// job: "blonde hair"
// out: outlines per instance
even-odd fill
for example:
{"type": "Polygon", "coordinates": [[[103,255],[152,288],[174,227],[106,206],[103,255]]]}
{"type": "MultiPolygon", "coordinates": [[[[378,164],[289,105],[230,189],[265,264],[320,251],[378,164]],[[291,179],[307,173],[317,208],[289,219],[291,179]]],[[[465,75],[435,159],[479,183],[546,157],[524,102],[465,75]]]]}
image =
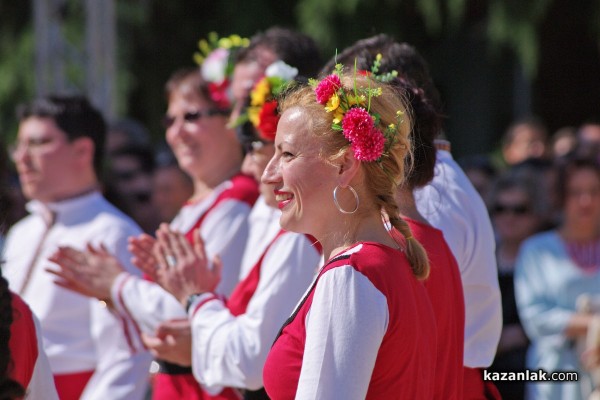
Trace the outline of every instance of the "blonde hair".
{"type": "MultiPolygon", "coordinates": [[[[389,149],[386,142],[386,151],[379,161],[360,163],[365,175],[364,186],[369,198],[378,211],[385,211],[391,224],[395,228],[405,237],[406,254],[415,276],[420,279],[425,279],[429,273],[429,262],[425,251],[419,242],[413,239],[410,227],[399,215],[399,209],[395,199],[396,190],[404,181],[412,165],[412,156],[410,138],[411,120],[403,95],[389,85],[380,83],[363,76],[344,76],[341,83],[349,93],[354,88],[381,88],[382,94],[370,99],[370,113],[380,115],[380,130],[391,124],[396,124],[396,137],[389,149]],[[403,112],[402,122],[398,124],[397,111],[403,112]]],[[[340,131],[332,129],[332,114],[325,111],[324,106],[317,102],[313,88],[303,85],[282,97],[279,102],[280,114],[289,109],[297,107],[303,109],[308,115],[308,130],[322,141],[321,156],[332,161],[343,155],[350,146],[349,142],[340,131]]]]}

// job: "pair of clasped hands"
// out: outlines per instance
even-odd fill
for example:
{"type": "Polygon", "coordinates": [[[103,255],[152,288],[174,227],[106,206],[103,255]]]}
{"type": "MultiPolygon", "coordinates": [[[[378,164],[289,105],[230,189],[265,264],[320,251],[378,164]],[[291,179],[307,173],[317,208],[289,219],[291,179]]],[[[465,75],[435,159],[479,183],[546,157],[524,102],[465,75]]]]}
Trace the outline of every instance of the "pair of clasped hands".
{"type": "MultiPolygon", "coordinates": [[[[128,238],[128,249],[133,256],[132,263],[151,279],[169,292],[184,306],[190,295],[205,292],[213,292],[220,281],[222,264],[219,257],[215,256],[212,261],[208,260],[202,239],[198,230],[193,232],[193,244],[188,241],[182,233],[171,230],[167,224],[161,224],[154,238],[146,234],[128,238]]],[[[47,268],[46,271],[56,276],[55,284],[89,297],[94,297],[104,302],[111,308],[111,290],[116,278],[126,270],[116,257],[107,250],[104,245],[96,246],[88,244],[85,250],[78,250],[71,247],[61,247],[48,259],[59,266],[59,270],[47,268]]],[[[191,330],[188,318],[162,322],[153,336],[142,334],[142,341],[155,357],[184,366],[191,366],[191,330]]]]}

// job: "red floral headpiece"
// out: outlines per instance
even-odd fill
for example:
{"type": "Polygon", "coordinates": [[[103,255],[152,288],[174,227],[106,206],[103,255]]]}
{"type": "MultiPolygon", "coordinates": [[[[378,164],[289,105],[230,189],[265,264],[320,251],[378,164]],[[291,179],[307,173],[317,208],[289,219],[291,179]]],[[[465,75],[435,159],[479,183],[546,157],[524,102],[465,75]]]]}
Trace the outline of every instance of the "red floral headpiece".
{"type": "Polygon", "coordinates": [[[298,73],[297,69],[286,64],[282,61],[277,61],[269,66],[265,72],[265,76],[255,84],[250,94],[250,104],[247,108],[245,113],[239,118],[237,125],[246,121],[251,122],[258,132],[260,138],[269,142],[274,142],[278,122],[280,117],[277,111],[278,103],[276,99],[279,94],[292,84],[294,79],[298,73]]]}
{"type": "MultiPolygon", "coordinates": [[[[371,98],[382,95],[382,88],[359,88],[355,87],[350,91],[345,90],[342,85],[341,80],[343,65],[337,64],[334,72],[320,81],[313,80],[309,81],[314,88],[317,102],[325,106],[326,111],[333,114],[332,129],[342,132],[344,136],[350,143],[356,159],[365,162],[381,161],[382,157],[391,147],[395,140],[397,127],[402,123],[403,111],[397,111],[397,124],[391,124],[381,130],[380,115],[371,112],[370,107],[371,98]]],[[[373,74],[355,71],[355,74],[368,75],[378,80],[385,80],[376,78],[377,69],[375,65],[373,74]]]]}

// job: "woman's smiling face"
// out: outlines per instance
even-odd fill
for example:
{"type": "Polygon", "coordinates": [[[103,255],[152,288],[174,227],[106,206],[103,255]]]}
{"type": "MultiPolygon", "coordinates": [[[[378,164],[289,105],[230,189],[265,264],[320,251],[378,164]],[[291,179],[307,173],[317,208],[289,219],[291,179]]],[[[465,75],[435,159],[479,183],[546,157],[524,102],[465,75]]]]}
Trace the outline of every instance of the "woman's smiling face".
{"type": "Polygon", "coordinates": [[[275,140],[275,154],[267,166],[262,178],[263,183],[270,186],[275,194],[278,206],[282,211],[280,222],[283,229],[291,231],[311,234],[316,236],[328,225],[327,221],[338,214],[333,204],[332,197],[332,192],[337,183],[338,168],[321,156],[322,144],[318,137],[310,133],[310,122],[307,113],[300,108],[295,107],[285,111],[280,119],[275,140]]]}

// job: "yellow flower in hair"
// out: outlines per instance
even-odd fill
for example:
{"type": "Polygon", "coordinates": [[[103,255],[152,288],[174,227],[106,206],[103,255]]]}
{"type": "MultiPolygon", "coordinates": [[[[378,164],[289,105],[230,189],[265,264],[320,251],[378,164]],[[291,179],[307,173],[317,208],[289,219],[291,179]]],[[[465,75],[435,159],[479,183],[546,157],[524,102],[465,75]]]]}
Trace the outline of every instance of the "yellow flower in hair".
{"type": "Polygon", "coordinates": [[[247,111],[248,117],[248,119],[254,126],[258,126],[259,122],[259,116],[261,108],[260,106],[255,106],[253,107],[248,107],[247,111]]]}
{"type": "Polygon", "coordinates": [[[207,40],[205,39],[201,39],[200,41],[199,39],[198,45],[199,49],[205,54],[209,54],[211,51],[212,50],[207,40]]]}
{"type": "Polygon", "coordinates": [[[395,130],[396,128],[395,124],[391,123],[393,124],[389,124],[388,128],[391,130],[395,130]]]}
{"type": "Polygon", "coordinates": [[[266,100],[267,96],[269,95],[271,90],[270,85],[266,77],[258,82],[255,86],[251,93],[251,106],[262,106],[266,100]]]}
{"type": "Polygon", "coordinates": [[[356,105],[360,106],[364,106],[367,100],[365,95],[360,95],[356,96],[352,95],[347,95],[348,99],[349,107],[356,105]]]}
{"type": "Polygon", "coordinates": [[[335,112],[334,114],[333,121],[334,124],[340,124],[344,116],[344,109],[343,111],[341,107],[338,107],[335,112]]]}
{"type": "Polygon", "coordinates": [[[218,42],[219,47],[227,49],[229,49],[232,47],[233,43],[231,39],[229,38],[220,38],[218,42]]]}
{"type": "Polygon", "coordinates": [[[334,93],[330,98],[326,104],[325,109],[327,112],[331,112],[337,110],[340,104],[340,100],[338,95],[334,93]]]}

